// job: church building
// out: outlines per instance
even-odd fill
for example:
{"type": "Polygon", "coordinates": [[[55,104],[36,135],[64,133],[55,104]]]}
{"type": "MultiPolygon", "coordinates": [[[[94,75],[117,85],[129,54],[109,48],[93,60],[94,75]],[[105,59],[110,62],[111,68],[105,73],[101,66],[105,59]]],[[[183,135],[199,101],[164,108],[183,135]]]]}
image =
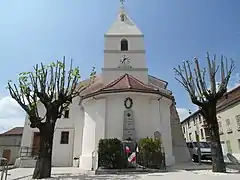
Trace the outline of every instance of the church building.
{"type": "MultiPolygon", "coordinates": [[[[144,35],[128,15],[124,7],[122,5],[115,21],[105,34],[104,51],[104,65],[100,74],[98,74],[93,84],[82,93],[83,99],[75,98],[73,102],[62,118],[57,121],[54,136],[53,153],[52,160],[53,166],[77,166],[81,169],[91,170],[97,168],[97,153],[99,140],[105,138],[116,138],[123,140],[130,138],[134,141],[147,137],[153,137],[157,134],[160,135],[166,158],[166,165],[170,166],[176,163],[188,161],[191,159],[182,134],[179,117],[176,110],[174,97],[171,91],[167,89],[168,83],[156,77],[149,75],[146,60],[144,42],[144,35]],[[74,163],[77,158],[79,163],[74,163]]],[[[37,130],[29,127],[29,121],[26,117],[22,141],[22,149],[29,149],[28,153],[34,154],[35,149],[39,148],[39,135],[37,130]]],[[[34,166],[35,160],[26,156],[20,158],[20,167],[29,167],[34,166]]]]}

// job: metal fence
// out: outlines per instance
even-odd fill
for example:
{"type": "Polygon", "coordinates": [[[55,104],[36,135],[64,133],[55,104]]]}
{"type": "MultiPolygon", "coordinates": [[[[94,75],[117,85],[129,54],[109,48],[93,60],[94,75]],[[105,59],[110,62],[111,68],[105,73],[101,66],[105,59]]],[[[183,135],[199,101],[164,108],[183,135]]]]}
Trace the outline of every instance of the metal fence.
{"type": "Polygon", "coordinates": [[[147,168],[158,169],[166,169],[165,160],[165,153],[163,152],[151,152],[143,153],[139,152],[141,153],[137,153],[137,159],[136,157],[137,164],[141,165],[147,168]]]}
{"type": "Polygon", "coordinates": [[[0,180],[7,180],[8,172],[8,159],[4,158],[0,158],[0,171],[1,179],[0,180]]]}
{"type": "Polygon", "coordinates": [[[21,147],[20,150],[20,157],[34,157],[38,156],[39,152],[39,150],[38,149],[33,147],[34,148],[26,147],[21,147]]]}
{"type": "Polygon", "coordinates": [[[124,154],[126,161],[128,161],[128,157],[133,153],[135,153],[134,156],[136,156],[134,161],[133,163],[129,162],[127,162],[127,167],[129,168],[136,167],[136,165],[139,165],[146,168],[155,169],[166,169],[165,158],[164,148],[162,146],[157,152],[143,151],[139,151],[137,147],[138,147],[138,144],[136,142],[132,141],[123,141],[124,153],[124,154]],[[126,151],[126,147],[128,147],[130,151],[128,154],[126,151]]]}

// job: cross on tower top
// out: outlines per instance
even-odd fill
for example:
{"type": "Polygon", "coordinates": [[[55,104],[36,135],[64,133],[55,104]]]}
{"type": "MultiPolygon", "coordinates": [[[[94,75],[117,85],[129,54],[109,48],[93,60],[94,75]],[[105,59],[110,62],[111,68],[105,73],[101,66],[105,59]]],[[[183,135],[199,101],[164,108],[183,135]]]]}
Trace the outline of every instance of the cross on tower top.
{"type": "Polygon", "coordinates": [[[120,3],[123,5],[125,2],[125,0],[120,0],[120,3]]]}

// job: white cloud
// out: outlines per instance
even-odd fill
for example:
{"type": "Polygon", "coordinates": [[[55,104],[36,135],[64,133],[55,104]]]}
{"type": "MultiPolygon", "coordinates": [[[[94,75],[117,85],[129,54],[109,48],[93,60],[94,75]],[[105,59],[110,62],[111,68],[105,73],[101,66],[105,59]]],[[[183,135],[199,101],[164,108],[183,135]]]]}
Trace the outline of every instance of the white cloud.
{"type": "Polygon", "coordinates": [[[188,108],[176,108],[180,119],[180,122],[187,118],[189,115],[190,117],[189,111],[189,109],[191,113],[193,113],[197,111],[198,109],[198,107],[194,105],[191,105],[191,108],[186,109],[188,108]]]}
{"type": "MultiPolygon", "coordinates": [[[[237,74],[233,74],[230,79],[227,86],[227,92],[228,92],[240,85],[240,73],[235,73],[237,74]]],[[[216,91],[218,91],[220,83],[220,81],[216,82],[216,91]]],[[[209,84],[208,89],[212,90],[211,89],[210,85],[209,84]]]]}
{"type": "Polygon", "coordinates": [[[24,124],[25,117],[25,113],[15,100],[10,97],[11,96],[7,96],[0,99],[0,133],[16,126],[23,126],[24,124]]]}
{"type": "Polygon", "coordinates": [[[189,116],[189,110],[185,108],[177,108],[178,113],[180,120],[181,121],[182,121],[189,116]]]}
{"type": "Polygon", "coordinates": [[[232,76],[230,79],[229,83],[228,84],[228,88],[227,86],[228,91],[230,91],[240,85],[240,73],[235,73],[237,74],[233,75],[232,76]]]}

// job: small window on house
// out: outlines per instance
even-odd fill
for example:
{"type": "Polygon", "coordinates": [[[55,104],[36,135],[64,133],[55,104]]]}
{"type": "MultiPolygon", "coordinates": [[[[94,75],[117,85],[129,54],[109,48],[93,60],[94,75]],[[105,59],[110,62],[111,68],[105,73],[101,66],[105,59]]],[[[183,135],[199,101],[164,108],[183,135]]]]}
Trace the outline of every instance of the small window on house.
{"type": "Polygon", "coordinates": [[[188,123],[188,128],[192,127],[191,126],[190,120],[188,120],[187,125],[188,123]]]}
{"type": "Polygon", "coordinates": [[[226,142],[227,148],[228,153],[232,153],[232,150],[231,143],[228,139],[226,142]]]}
{"type": "Polygon", "coordinates": [[[185,127],[182,127],[183,131],[183,134],[185,134],[185,127]]]}
{"type": "Polygon", "coordinates": [[[198,132],[196,130],[195,132],[195,138],[196,142],[198,138],[199,141],[200,136],[198,132]]]}
{"type": "Polygon", "coordinates": [[[128,51],[128,41],[126,39],[122,39],[124,40],[121,40],[121,51],[128,51]]]}
{"type": "Polygon", "coordinates": [[[236,116],[237,128],[239,131],[240,129],[240,114],[236,116]]]}
{"type": "Polygon", "coordinates": [[[240,151],[240,139],[238,139],[238,147],[240,151]]]}
{"type": "Polygon", "coordinates": [[[61,139],[60,144],[68,144],[69,142],[69,132],[67,131],[62,131],[61,134],[61,139]]]}
{"type": "Polygon", "coordinates": [[[69,118],[69,110],[68,109],[64,111],[64,118],[69,118]]]}
{"type": "Polygon", "coordinates": [[[223,134],[223,132],[222,123],[220,122],[218,122],[219,130],[219,134],[223,134]]]}
{"type": "Polygon", "coordinates": [[[189,140],[192,141],[192,133],[189,133],[189,140]]]}
{"type": "Polygon", "coordinates": [[[203,129],[200,129],[201,137],[201,139],[204,139],[204,134],[203,129]]]}
{"type": "Polygon", "coordinates": [[[201,123],[202,122],[201,115],[199,115],[199,123],[201,123]]]}
{"type": "Polygon", "coordinates": [[[226,119],[226,123],[227,131],[228,133],[232,132],[230,121],[230,119],[226,119]]]}

